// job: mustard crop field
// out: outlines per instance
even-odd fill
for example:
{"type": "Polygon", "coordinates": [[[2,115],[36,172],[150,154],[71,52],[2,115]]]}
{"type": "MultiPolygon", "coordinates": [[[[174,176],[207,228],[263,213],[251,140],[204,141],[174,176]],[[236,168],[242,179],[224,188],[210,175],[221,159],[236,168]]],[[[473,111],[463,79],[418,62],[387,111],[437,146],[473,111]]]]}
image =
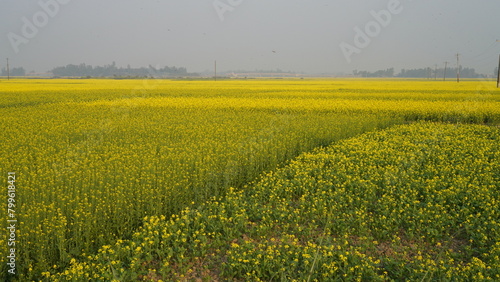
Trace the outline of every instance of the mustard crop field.
{"type": "Polygon", "coordinates": [[[491,81],[446,82],[401,80],[320,79],[195,81],[175,80],[50,80],[0,80],[0,170],[3,177],[4,228],[0,238],[1,278],[25,281],[279,281],[496,280],[500,280],[500,216],[497,210],[500,198],[500,92],[491,81]],[[9,275],[14,264],[16,275],[9,275]]]}

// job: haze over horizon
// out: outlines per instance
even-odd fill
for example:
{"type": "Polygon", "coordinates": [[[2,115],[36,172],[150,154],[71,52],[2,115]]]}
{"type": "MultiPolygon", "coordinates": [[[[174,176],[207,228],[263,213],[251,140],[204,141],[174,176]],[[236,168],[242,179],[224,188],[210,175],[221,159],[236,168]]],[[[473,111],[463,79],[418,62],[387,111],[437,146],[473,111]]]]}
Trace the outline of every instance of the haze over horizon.
{"type": "Polygon", "coordinates": [[[405,68],[443,67],[446,60],[451,68],[456,66],[455,54],[459,53],[461,66],[475,68],[477,72],[491,75],[498,62],[500,31],[500,2],[493,0],[477,2],[462,0],[422,1],[400,0],[355,1],[339,0],[318,0],[307,2],[303,0],[248,1],[242,0],[210,0],[196,1],[148,0],[144,1],[116,0],[101,1],[53,0],[27,1],[1,0],[0,5],[0,68],[5,67],[5,58],[9,58],[12,67],[23,67],[28,71],[45,72],[55,67],[71,64],[107,65],[114,61],[119,67],[164,66],[186,67],[189,72],[201,72],[211,69],[216,59],[220,71],[236,70],[275,69],[313,74],[326,73],[350,73],[355,69],[372,71],[394,67],[396,71],[405,68]]]}

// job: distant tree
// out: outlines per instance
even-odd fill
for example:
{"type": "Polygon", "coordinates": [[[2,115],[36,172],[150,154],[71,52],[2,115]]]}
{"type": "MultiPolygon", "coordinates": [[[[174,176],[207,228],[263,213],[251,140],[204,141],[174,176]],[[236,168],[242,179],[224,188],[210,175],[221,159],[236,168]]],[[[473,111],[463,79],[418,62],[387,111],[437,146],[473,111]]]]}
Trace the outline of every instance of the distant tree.
{"type": "Polygon", "coordinates": [[[394,68],[388,68],[390,69],[382,70],[378,70],[374,72],[363,71],[359,71],[355,70],[353,72],[354,76],[361,77],[393,77],[394,75],[394,68]]]}
{"type": "MultiPolygon", "coordinates": [[[[411,70],[402,69],[400,73],[396,75],[397,77],[410,78],[432,78],[436,77],[440,78],[444,77],[444,69],[442,68],[435,70],[431,68],[421,68],[417,69],[409,69],[411,70]]],[[[466,78],[478,78],[483,76],[476,73],[475,68],[466,68],[460,67],[460,71],[461,77],[466,78]]],[[[447,68],[446,73],[447,78],[455,77],[457,72],[457,68],[447,68]]]]}
{"type": "Polygon", "coordinates": [[[167,66],[163,68],[157,69],[150,65],[146,68],[131,68],[129,64],[126,68],[120,68],[116,67],[116,63],[113,61],[111,65],[99,66],[94,67],[90,65],[81,64],[77,65],[70,64],[62,67],[57,67],[52,70],[53,75],[58,76],[65,76],[86,77],[90,76],[95,77],[113,77],[117,78],[122,77],[147,77],[178,76],[185,76],[192,75],[187,72],[186,68],[169,67],[167,66]]]}
{"type": "Polygon", "coordinates": [[[3,68],[1,72],[1,76],[8,76],[6,75],[15,76],[25,76],[26,74],[26,72],[24,68],[22,67],[14,67],[16,68],[11,68],[9,74],[6,69],[7,68],[3,68]]]}
{"type": "MultiPolygon", "coordinates": [[[[427,68],[409,69],[403,69],[397,74],[394,73],[394,68],[390,68],[385,70],[380,70],[373,72],[353,70],[354,76],[361,77],[390,77],[415,78],[426,78],[431,79],[444,77],[444,68],[436,69],[428,67],[427,68]]],[[[460,67],[461,77],[466,78],[479,78],[483,76],[479,74],[472,68],[466,68],[460,67]]],[[[457,68],[447,68],[446,73],[446,77],[450,78],[455,76],[457,72],[457,68]]]]}
{"type": "Polygon", "coordinates": [[[15,76],[25,76],[26,74],[26,72],[24,68],[23,67],[19,67],[17,68],[13,68],[12,71],[12,75],[15,76]]]}

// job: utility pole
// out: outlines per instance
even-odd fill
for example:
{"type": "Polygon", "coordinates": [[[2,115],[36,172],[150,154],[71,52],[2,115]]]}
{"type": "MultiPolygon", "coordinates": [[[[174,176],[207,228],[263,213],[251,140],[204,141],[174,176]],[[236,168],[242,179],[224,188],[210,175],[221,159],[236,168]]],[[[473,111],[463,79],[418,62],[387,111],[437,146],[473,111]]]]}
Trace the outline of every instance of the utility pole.
{"type": "Polygon", "coordinates": [[[435,80],[437,80],[437,63],[435,66],[435,80]]]}
{"type": "Polygon", "coordinates": [[[7,72],[8,80],[10,80],[10,75],[9,64],[9,60],[7,57],[7,67],[6,65],[7,69],[7,72]]]}
{"type": "Polygon", "coordinates": [[[214,78],[216,82],[217,80],[217,63],[215,59],[214,66],[214,78]]]}
{"type": "MultiPolygon", "coordinates": [[[[497,77],[497,88],[500,88],[500,55],[499,57],[499,62],[497,77]]],[[[495,41],[498,42],[500,42],[500,40],[495,41]]]]}
{"type": "Polygon", "coordinates": [[[459,58],[460,54],[458,53],[456,54],[457,62],[457,83],[461,82],[460,81],[460,67],[459,58]]]}
{"type": "Polygon", "coordinates": [[[444,62],[445,64],[444,72],[444,76],[443,81],[446,81],[446,77],[447,65],[449,62],[444,62]]]}
{"type": "Polygon", "coordinates": [[[497,88],[500,88],[500,55],[499,58],[499,64],[498,68],[497,81],[497,88]]]}

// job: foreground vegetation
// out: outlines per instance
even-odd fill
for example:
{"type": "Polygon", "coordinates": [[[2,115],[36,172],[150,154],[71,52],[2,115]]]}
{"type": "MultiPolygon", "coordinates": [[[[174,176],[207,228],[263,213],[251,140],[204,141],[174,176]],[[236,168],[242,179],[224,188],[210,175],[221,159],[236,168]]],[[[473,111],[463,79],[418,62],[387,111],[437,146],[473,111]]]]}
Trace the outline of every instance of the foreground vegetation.
{"type": "MultiPolygon", "coordinates": [[[[186,240],[178,250],[169,248],[169,243],[152,253],[143,245],[134,246],[135,255],[146,256],[132,261],[103,260],[103,252],[117,244],[143,244],[141,235],[134,234],[138,227],[148,228],[150,220],[163,227],[170,221],[160,220],[179,213],[191,205],[190,213],[210,214],[211,204],[203,204],[214,195],[221,204],[234,198],[243,201],[242,193],[257,187],[243,188],[263,172],[270,171],[303,152],[363,133],[418,120],[464,123],[500,124],[500,94],[486,82],[471,81],[458,84],[413,81],[299,80],[275,81],[271,80],[210,82],[150,80],[140,81],[86,80],[15,80],[9,82],[1,81],[0,100],[1,137],[0,171],[4,175],[15,170],[19,189],[16,210],[20,225],[18,231],[18,279],[22,281],[54,276],[58,272],[85,270],[81,275],[91,274],[85,266],[95,264],[95,275],[119,278],[122,266],[125,279],[140,278],[152,280],[196,273],[196,266],[217,270],[221,273],[205,273],[207,277],[245,278],[248,258],[214,254],[212,246],[226,244],[230,238],[243,249],[238,229],[233,226],[234,215],[212,227],[212,234],[203,239],[186,240]],[[158,276],[146,271],[145,267],[163,272],[158,276]],[[218,237],[219,227],[229,233],[222,233],[226,238],[218,237]],[[169,267],[160,269],[159,261],[169,267]]],[[[335,218],[314,218],[314,213],[309,217],[321,222],[316,233],[288,233],[297,237],[297,248],[306,247],[300,244],[318,239],[326,243],[328,236],[334,230],[324,222],[340,222],[348,229],[359,228],[353,222],[335,218]]],[[[352,241],[381,240],[384,233],[400,236],[402,240],[424,240],[388,229],[363,238],[347,238],[350,245],[363,248],[352,241]]],[[[7,233],[0,236],[2,275],[6,275],[7,233]]],[[[240,221],[244,226],[266,230],[256,219],[251,222],[240,221]]],[[[265,238],[249,242],[264,244],[274,236],[272,232],[265,238]]],[[[262,272],[254,274],[250,276],[273,280],[262,272]]],[[[205,223],[192,228],[199,230],[209,228],[205,223]]],[[[287,271],[298,270],[278,262],[287,271]]],[[[119,246],[112,249],[116,253],[123,253],[119,246]]],[[[278,212],[282,207],[276,204],[272,207],[278,212]]],[[[315,264],[314,273],[320,273],[319,266],[315,264]]],[[[324,249],[312,248],[319,255],[324,249]]],[[[305,278],[303,270],[297,278],[305,278]]],[[[252,212],[258,214],[264,212],[256,209],[252,212]]],[[[284,272],[282,277],[292,277],[284,272]]]]}
{"type": "Polygon", "coordinates": [[[232,189],[224,199],[215,198],[196,208],[187,208],[177,216],[145,217],[143,226],[136,232],[131,240],[119,240],[116,244],[103,246],[96,256],[90,256],[83,262],[74,261],[71,267],[62,274],[48,277],[64,280],[68,279],[85,280],[90,277],[100,280],[180,280],[187,279],[254,281],[299,280],[357,280],[374,281],[401,280],[416,281],[439,280],[500,280],[500,214],[498,207],[500,200],[500,129],[475,125],[445,125],[429,123],[417,123],[345,140],[336,145],[302,155],[286,167],[266,175],[258,182],[240,191],[232,189]]]}

